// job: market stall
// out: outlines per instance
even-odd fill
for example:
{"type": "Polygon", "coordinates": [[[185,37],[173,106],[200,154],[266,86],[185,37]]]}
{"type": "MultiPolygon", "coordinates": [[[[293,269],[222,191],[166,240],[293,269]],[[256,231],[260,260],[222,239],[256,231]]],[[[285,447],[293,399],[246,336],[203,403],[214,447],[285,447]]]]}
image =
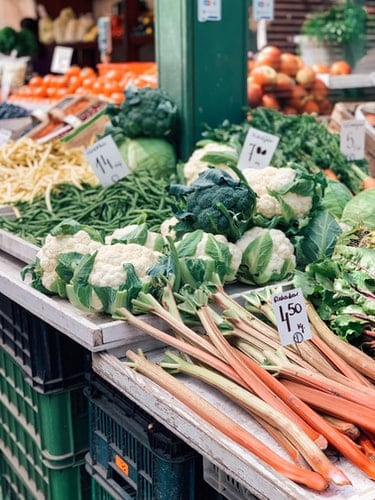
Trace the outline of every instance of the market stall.
{"type": "Polygon", "coordinates": [[[212,6],[165,0],[156,4],[156,62],[98,63],[96,69],[71,65],[63,74],[36,75],[10,92],[0,120],[0,430],[0,489],[3,496],[54,500],[68,498],[185,499],[299,498],[372,499],[375,479],[374,369],[374,102],[334,102],[332,90],[374,88],[373,74],[341,74],[305,66],[300,56],[266,46],[247,61],[246,38],[248,4],[212,6]]]}

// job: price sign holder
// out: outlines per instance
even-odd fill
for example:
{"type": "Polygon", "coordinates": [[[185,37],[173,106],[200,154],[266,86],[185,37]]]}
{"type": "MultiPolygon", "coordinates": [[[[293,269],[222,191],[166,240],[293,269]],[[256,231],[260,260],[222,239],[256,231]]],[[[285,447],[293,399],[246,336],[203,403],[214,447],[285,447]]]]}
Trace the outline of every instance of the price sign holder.
{"type": "Polygon", "coordinates": [[[52,60],[50,69],[52,73],[57,73],[64,74],[68,69],[70,67],[73,55],[73,48],[64,46],[56,46],[53,52],[52,60]]]}
{"type": "Polygon", "coordinates": [[[348,160],[359,160],[365,158],[365,141],[366,125],[365,120],[352,119],[343,121],[341,125],[340,138],[340,148],[341,152],[345,155],[348,160]]]}
{"type": "Polygon", "coordinates": [[[85,150],[84,154],[94,172],[103,186],[108,186],[123,178],[129,174],[129,169],[123,160],[121,154],[114,141],[111,135],[107,135],[85,150]]]}
{"type": "Polygon", "coordinates": [[[222,16],[221,11],[221,0],[198,0],[198,22],[213,21],[220,21],[222,16]]]}
{"type": "Polygon", "coordinates": [[[238,169],[251,168],[264,168],[270,165],[271,160],[275,151],[279,141],[279,137],[259,130],[251,126],[246,136],[240,155],[238,165],[238,169]]]}
{"type": "Polygon", "coordinates": [[[253,16],[256,21],[263,20],[273,20],[274,18],[274,1],[272,0],[254,0],[253,5],[253,16]]]}
{"type": "Polygon", "coordinates": [[[305,305],[305,301],[301,288],[294,288],[272,295],[271,299],[274,313],[276,318],[277,326],[280,337],[281,344],[285,346],[291,344],[298,344],[306,340],[311,339],[311,332],[305,305]]]}

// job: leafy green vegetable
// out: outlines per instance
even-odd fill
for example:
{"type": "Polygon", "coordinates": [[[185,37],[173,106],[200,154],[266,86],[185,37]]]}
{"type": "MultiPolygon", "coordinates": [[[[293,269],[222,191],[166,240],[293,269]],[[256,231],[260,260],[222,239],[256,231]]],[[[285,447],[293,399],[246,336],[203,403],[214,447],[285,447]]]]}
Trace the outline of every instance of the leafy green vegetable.
{"type": "Polygon", "coordinates": [[[337,219],[340,219],[345,206],[353,197],[353,195],[349,189],[341,182],[331,179],[327,179],[327,185],[325,189],[324,194],[322,201],[322,205],[331,215],[337,219]]]}
{"type": "Polygon", "coordinates": [[[157,177],[169,178],[176,171],[176,153],[173,145],[165,139],[145,138],[129,139],[128,137],[119,147],[120,152],[126,164],[131,171],[136,171],[143,175],[143,173],[157,177]]]}
{"type": "Polygon", "coordinates": [[[334,251],[337,239],[342,231],[336,219],[325,210],[320,210],[315,213],[308,225],[301,230],[292,240],[295,247],[298,267],[302,267],[310,263],[332,256],[334,251]]]}
{"type": "Polygon", "coordinates": [[[342,213],[341,221],[353,227],[360,225],[369,229],[375,229],[375,188],[371,188],[362,191],[355,195],[345,206],[342,213]]]}
{"type": "Polygon", "coordinates": [[[251,218],[255,209],[256,195],[248,185],[240,181],[236,181],[226,172],[220,169],[211,168],[202,172],[197,179],[189,186],[178,184],[172,184],[169,191],[179,202],[175,210],[175,216],[180,220],[174,227],[178,238],[185,233],[200,229],[208,233],[225,235],[230,242],[235,242],[251,224],[251,218]]]}
{"type": "Polygon", "coordinates": [[[112,126],[120,128],[126,137],[133,138],[143,137],[162,138],[172,140],[176,135],[178,113],[176,104],[170,99],[168,95],[163,89],[146,87],[138,88],[130,86],[125,89],[125,99],[119,108],[113,105],[108,106],[106,113],[110,116],[112,126]]]}
{"type": "Polygon", "coordinates": [[[30,56],[34,55],[37,51],[37,42],[36,38],[32,32],[28,29],[22,27],[18,32],[13,28],[9,26],[4,26],[0,31],[0,52],[9,56],[14,49],[17,53],[18,57],[30,56]]]}

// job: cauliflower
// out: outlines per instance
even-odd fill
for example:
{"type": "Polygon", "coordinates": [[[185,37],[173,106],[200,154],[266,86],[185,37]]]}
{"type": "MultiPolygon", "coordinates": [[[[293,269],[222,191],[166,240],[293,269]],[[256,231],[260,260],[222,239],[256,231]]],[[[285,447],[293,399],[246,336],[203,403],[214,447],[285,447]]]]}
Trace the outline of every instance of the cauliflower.
{"type": "Polygon", "coordinates": [[[120,242],[123,243],[136,243],[153,250],[162,251],[164,244],[164,239],[162,235],[153,231],[149,231],[146,224],[132,224],[115,230],[112,234],[106,236],[105,241],[106,244],[111,244],[120,242]]]}
{"type": "Polygon", "coordinates": [[[169,235],[172,239],[176,239],[176,232],[173,228],[179,221],[176,216],[172,216],[164,221],[162,223],[160,226],[160,230],[161,234],[164,238],[169,235]]]}
{"type": "MultiPolygon", "coordinates": [[[[257,193],[256,210],[256,214],[260,214],[267,219],[271,219],[276,216],[282,217],[283,221],[287,223],[291,220],[301,219],[307,216],[311,211],[313,204],[312,194],[307,195],[303,194],[299,194],[296,188],[299,175],[298,171],[292,168],[286,167],[278,168],[270,166],[262,169],[246,168],[242,171],[251,188],[257,193]],[[288,205],[288,210],[284,205],[288,205]]],[[[306,192],[306,189],[301,189],[301,192],[306,192]]]]}
{"type": "Polygon", "coordinates": [[[83,310],[113,314],[118,308],[123,307],[132,308],[131,299],[137,297],[141,290],[146,290],[150,282],[147,272],[152,265],[158,262],[162,254],[135,243],[114,243],[107,245],[103,245],[94,253],[83,258],[75,271],[71,281],[66,288],[68,298],[72,304],[83,310]]]}
{"type": "Polygon", "coordinates": [[[115,243],[111,245],[103,245],[98,249],[91,272],[88,278],[88,282],[93,286],[110,287],[118,287],[126,281],[127,273],[124,267],[124,263],[133,265],[137,276],[141,280],[147,280],[147,271],[151,265],[157,262],[161,254],[141,245],[133,243],[126,244],[122,243],[115,243]]]}
{"type": "MultiPolygon", "coordinates": [[[[199,174],[208,168],[210,164],[202,159],[207,153],[230,153],[237,155],[236,149],[226,144],[222,144],[217,142],[210,142],[195,150],[184,165],[183,168],[183,174],[187,185],[191,184],[198,178],[199,174]]],[[[215,164],[215,168],[220,168],[227,171],[232,177],[237,178],[237,177],[230,168],[229,169],[224,162],[221,164],[215,164]]]]}
{"type": "Polygon", "coordinates": [[[241,262],[242,254],[240,248],[233,243],[228,242],[227,238],[223,235],[215,235],[210,233],[206,233],[202,230],[197,230],[190,233],[186,233],[181,240],[176,243],[176,247],[179,258],[188,259],[195,259],[210,260],[215,262],[215,271],[220,277],[223,282],[233,281],[235,277],[241,262]]]}
{"type": "Polygon", "coordinates": [[[292,274],[296,266],[296,259],[294,253],[294,248],[291,242],[281,230],[264,228],[256,226],[245,232],[241,238],[236,243],[242,253],[242,260],[237,275],[237,279],[241,282],[258,285],[264,285],[286,279],[292,274]]]}

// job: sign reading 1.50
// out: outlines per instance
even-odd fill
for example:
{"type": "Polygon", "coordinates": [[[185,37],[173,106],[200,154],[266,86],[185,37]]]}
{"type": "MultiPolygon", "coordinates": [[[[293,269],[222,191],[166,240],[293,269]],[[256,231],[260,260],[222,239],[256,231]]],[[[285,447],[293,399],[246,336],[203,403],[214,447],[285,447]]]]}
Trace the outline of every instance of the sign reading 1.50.
{"type": "Polygon", "coordinates": [[[294,343],[300,343],[311,338],[310,328],[305,306],[305,301],[301,289],[294,289],[272,295],[271,299],[272,299],[273,310],[275,315],[281,343],[283,345],[288,345],[294,343]]]}

